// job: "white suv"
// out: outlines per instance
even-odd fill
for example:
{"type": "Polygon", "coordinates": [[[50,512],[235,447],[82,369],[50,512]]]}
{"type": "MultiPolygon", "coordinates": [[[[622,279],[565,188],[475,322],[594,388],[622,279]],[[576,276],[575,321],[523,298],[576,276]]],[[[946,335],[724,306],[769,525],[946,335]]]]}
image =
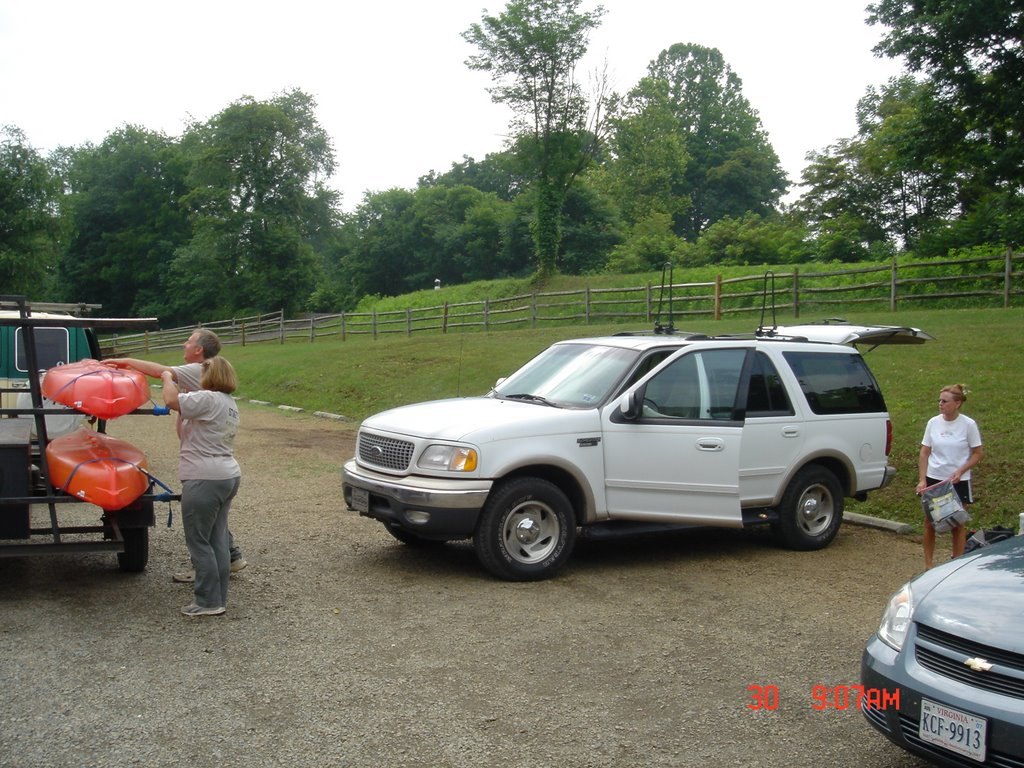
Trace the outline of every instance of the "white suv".
{"type": "Polygon", "coordinates": [[[886,486],[896,470],[888,465],[892,428],[879,386],[853,343],[921,343],[932,337],[914,328],[822,324],[760,330],[750,336],[625,335],[565,341],[554,344],[483,396],[409,405],[372,416],[360,426],[356,456],[343,467],[343,491],[348,508],[381,521],[398,540],[417,545],[472,537],[480,563],[497,577],[531,581],[551,576],[570,556],[576,536],[695,526],[771,525],[780,543],[797,550],[827,547],[841,524],[845,497],[866,498],[866,492],[886,486]]]}

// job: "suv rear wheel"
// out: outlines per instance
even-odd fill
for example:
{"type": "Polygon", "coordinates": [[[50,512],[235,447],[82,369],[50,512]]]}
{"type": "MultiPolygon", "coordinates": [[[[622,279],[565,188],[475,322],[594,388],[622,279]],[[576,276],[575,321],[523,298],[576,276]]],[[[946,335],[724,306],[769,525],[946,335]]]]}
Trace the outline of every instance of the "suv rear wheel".
{"type": "Polygon", "coordinates": [[[844,504],[841,486],[833,473],[819,466],[808,466],[799,471],[787,488],[778,509],[779,519],[773,526],[776,537],[784,546],[796,550],[814,550],[826,547],[836,535],[842,520],[844,504]]]}
{"type": "Polygon", "coordinates": [[[526,477],[512,480],[499,486],[492,491],[483,509],[474,537],[474,545],[479,561],[491,573],[503,579],[521,581],[538,580],[550,577],[569,560],[575,541],[576,525],[572,507],[567,497],[557,486],[543,479],[526,477]]]}

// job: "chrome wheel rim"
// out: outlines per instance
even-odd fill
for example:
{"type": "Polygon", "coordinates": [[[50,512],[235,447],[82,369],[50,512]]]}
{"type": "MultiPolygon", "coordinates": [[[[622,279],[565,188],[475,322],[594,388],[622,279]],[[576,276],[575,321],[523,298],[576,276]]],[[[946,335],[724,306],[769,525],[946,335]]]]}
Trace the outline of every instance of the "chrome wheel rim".
{"type": "Polygon", "coordinates": [[[558,544],[560,533],[560,526],[557,516],[550,506],[531,499],[516,505],[505,518],[502,530],[502,540],[505,549],[511,558],[520,563],[530,564],[542,561],[552,553],[558,544]]]}

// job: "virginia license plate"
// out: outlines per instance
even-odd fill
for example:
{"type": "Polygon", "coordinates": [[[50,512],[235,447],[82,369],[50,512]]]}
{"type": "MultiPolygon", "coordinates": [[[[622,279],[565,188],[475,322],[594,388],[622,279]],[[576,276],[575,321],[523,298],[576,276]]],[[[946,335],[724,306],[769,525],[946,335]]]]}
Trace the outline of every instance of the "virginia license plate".
{"type": "Polygon", "coordinates": [[[941,704],[922,698],[919,734],[921,740],[946,749],[979,762],[985,761],[986,749],[987,719],[941,704]]]}
{"type": "Polygon", "coordinates": [[[369,513],[369,493],[367,490],[353,487],[351,494],[351,506],[353,510],[362,513],[369,513]]]}

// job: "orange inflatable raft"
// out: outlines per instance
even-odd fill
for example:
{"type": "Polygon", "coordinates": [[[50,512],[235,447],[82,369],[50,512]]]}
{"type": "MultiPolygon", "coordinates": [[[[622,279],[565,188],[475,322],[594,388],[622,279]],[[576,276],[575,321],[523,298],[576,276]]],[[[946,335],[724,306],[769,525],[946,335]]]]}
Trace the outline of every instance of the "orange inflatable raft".
{"type": "Polygon", "coordinates": [[[50,441],[46,449],[47,464],[51,483],[54,488],[107,510],[117,510],[125,507],[148,490],[150,483],[146,455],[132,444],[80,426],[75,431],[50,441]]]}
{"type": "Polygon", "coordinates": [[[78,362],[54,367],[47,370],[42,382],[42,394],[53,401],[104,420],[113,419],[132,412],[150,400],[149,384],[145,375],[135,370],[117,368],[92,359],[85,359],[78,362]]]}

